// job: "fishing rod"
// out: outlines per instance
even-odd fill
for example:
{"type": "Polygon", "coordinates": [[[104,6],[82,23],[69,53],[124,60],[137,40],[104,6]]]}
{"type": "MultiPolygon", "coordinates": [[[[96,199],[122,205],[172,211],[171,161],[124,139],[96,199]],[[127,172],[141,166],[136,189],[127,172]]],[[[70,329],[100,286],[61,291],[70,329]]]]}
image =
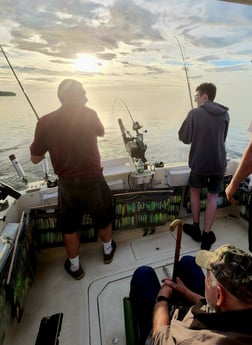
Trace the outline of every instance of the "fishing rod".
{"type": "Polygon", "coordinates": [[[32,103],[24,89],[13,68],[1,44],[0,46],[1,50],[10,68],[18,83],[29,104],[31,107],[38,121],[39,117],[32,103]]]}
{"type": "MultiPolygon", "coordinates": [[[[22,91],[25,97],[32,109],[35,115],[37,120],[39,120],[39,116],[32,103],[25,90],[15,72],[3,48],[1,44],[0,46],[1,50],[12,72],[22,91]]],[[[27,183],[27,181],[23,172],[23,170],[19,163],[14,155],[9,156],[11,157],[9,157],[11,161],[19,176],[22,177],[24,182],[27,183]]],[[[45,156],[42,162],[43,169],[44,175],[45,180],[48,180],[49,172],[48,166],[47,157],[45,156]]]]}
{"type": "Polygon", "coordinates": [[[124,102],[122,98],[119,98],[122,103],[125,107],[134,125],[135,122],[131,113],[128,107],[125,102],[124,102]]]}
{"type": "MultiPolygon", "coordinates": [[[[124,102],[122,98],[119,98],[119,99],[122,103],[126,109],[132,121],[133,125],[133,130],[135,130],[138,136],[139,135],[140,135],[139,131],[143,126],[140,125],[138,121],[134,121],[133,117],[128,107],[125,102],[124,102]]],[[[146,130],[145,131],[146,133],[146,130]]]]}
{"type": "MultiPolygon", "coordinates": [[[[138,160],[142,160],[143,163],[147,162],[147,160],[145,156],[145,152],[148,146],[144,144],[143,137],[143,133],[138,132],[142,127],[139,123],[138,121],[134,121],[133,117],[128,107],[124,101],[120,98],[119,99],[124,106],[128,113],[133,123],[133,129],[136,133],[136,137],[132,136],[129,131],[127,131],[121,119],[119,117],[118,121],[123,139],[126,149],[129,153],[132,158],[136,158],[138,160]]],[[[117,97],[115,101],[114,100],[113,108],[112,112],[113,112],[115,105],[117,101],[117,97]]],[[[147,132],[145,129],[145,133],[147,132]]]]}
{"type": "Polygon", "coordinates": [[[175,36],[174,36],[178,44],[181,54],[183,62],[185,74],[186,76],[187,84],[189,95],[191,106],[192,109],[193,107],[192,95],[191,90],[190,83],[189,79],[188,70],[185,60],[185,59],[181,45],[179,39],[175,36]]]}
{"type": "MultiPolygon", "coordinates": [[[[137,134],[139,134],[138,130],[142,128],[142,127],[139,123],[138,121],[134,121],[133,117],[127,105],[122,98],[120,98],[119,99],[127,111],[132,121],[133,125],[133,130],[135,130],[137,134]]],[[[115,105],[118,99],[118,98],[116,98],[113,105],[113,109],[112,112],[113,112],[115,105]]]]}

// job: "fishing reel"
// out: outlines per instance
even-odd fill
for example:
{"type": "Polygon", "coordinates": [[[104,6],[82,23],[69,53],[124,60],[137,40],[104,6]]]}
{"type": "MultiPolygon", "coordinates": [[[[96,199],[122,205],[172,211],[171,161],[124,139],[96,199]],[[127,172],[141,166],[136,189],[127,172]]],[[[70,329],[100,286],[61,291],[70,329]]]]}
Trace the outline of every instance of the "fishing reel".
{"type": "Polygon", "coordinates": [[[118,121],[121,131],[124,143],[127,151],[131,157],[139,160],[141,159],[144,164],[147,160],[145,156],[145,153],[147,149],[147,145],[145,143],[144,145],[143,137],[143,133],[138,132],[142,127],[139,123],[134,121],[133,124],[133,130],[136,131],[136,137],[132,136],[130,132],[126,130],[121,119],[118,119],[118,121]]]}
{"type": "Polygon", "coordinates": [[[137,135],[138,133],[139,135],[138,130],[142,128],[142,127],[139,123],[138,121],[134,121],[133,124],[133,131],[134,129],[137,133],[137,135]]]}

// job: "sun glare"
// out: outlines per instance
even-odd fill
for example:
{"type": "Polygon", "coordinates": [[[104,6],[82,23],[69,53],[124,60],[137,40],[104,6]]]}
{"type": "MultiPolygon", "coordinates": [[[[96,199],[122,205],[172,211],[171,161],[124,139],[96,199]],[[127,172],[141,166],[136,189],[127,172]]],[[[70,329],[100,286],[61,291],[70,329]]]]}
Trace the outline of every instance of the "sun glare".
{"type": "Polygon", "coordinates": [[[98,59],[90,55],[78,54],[77,53],[77,58],[74,63],[74,65],[76,69],[77,70],[85,72],[99,72],[102,67],[102,65],[101,60],[98,59]]]}

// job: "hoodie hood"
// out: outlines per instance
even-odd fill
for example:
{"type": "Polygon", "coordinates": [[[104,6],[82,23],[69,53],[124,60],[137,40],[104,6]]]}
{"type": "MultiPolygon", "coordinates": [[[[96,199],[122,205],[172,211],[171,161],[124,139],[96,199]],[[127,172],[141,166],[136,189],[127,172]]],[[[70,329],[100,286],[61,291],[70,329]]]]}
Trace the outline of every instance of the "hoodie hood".
{"type": "Polygon", "coordinates": [[[218,103],[209,101],[200,106],[207,111],[209,113],[215,116],[222,115],[228,112],[229,108],[226,107],[226,106],[219,104],[218,103]]]}

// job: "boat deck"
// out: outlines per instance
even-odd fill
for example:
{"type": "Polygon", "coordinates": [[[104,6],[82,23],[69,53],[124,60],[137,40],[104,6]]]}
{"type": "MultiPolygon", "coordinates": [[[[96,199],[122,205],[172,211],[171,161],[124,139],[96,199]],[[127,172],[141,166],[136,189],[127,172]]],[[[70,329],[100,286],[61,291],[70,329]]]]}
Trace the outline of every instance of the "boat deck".
{"type": "MultiPolygon", "coordinates": [[[[168,274],[172,274],[175,247],[176,243],[176,230],[171,233],[168,224],[157,228],[154,234],[143,236],[143,229],[136,229],[115,231],[113,237],[117,244],[117,249],[112,263],[108,265],[103,265],[102,246],[101,241],[81,244],[80,255],[81,262],[85,272],[85,276],[81,281],[76,281],[65,272],[63,266],[66,255],[64,247],[44,249],[39,253],[39,262],[35,279],[27,298],[21,322],[14,321],[10,332],[6,336],[4,345],[35,345],[40,323],[43,317],[50,316],[56,313],[63,313],[63,320],[59,340],[59,345],[104,345],[115,344],[126,345],[123,305],[123,297],[128,296],[131,276],[135,269],[142,265],[149,265],[156,269],[160,279],[168,274]]],[[[247,222],[242,218],[237,218],[232,207],[218,211],[213,230],[216,234],[217,240],[212,249],[226,243],[232,243],[243,249],[248,250],[247,222]]],[[[180,255],[189,254],[194,255],[201,246],[183,233],[182,238],[180,255]]],[[[183,219],[183,222],[191,221],[191,217],[183,219]]]]}

